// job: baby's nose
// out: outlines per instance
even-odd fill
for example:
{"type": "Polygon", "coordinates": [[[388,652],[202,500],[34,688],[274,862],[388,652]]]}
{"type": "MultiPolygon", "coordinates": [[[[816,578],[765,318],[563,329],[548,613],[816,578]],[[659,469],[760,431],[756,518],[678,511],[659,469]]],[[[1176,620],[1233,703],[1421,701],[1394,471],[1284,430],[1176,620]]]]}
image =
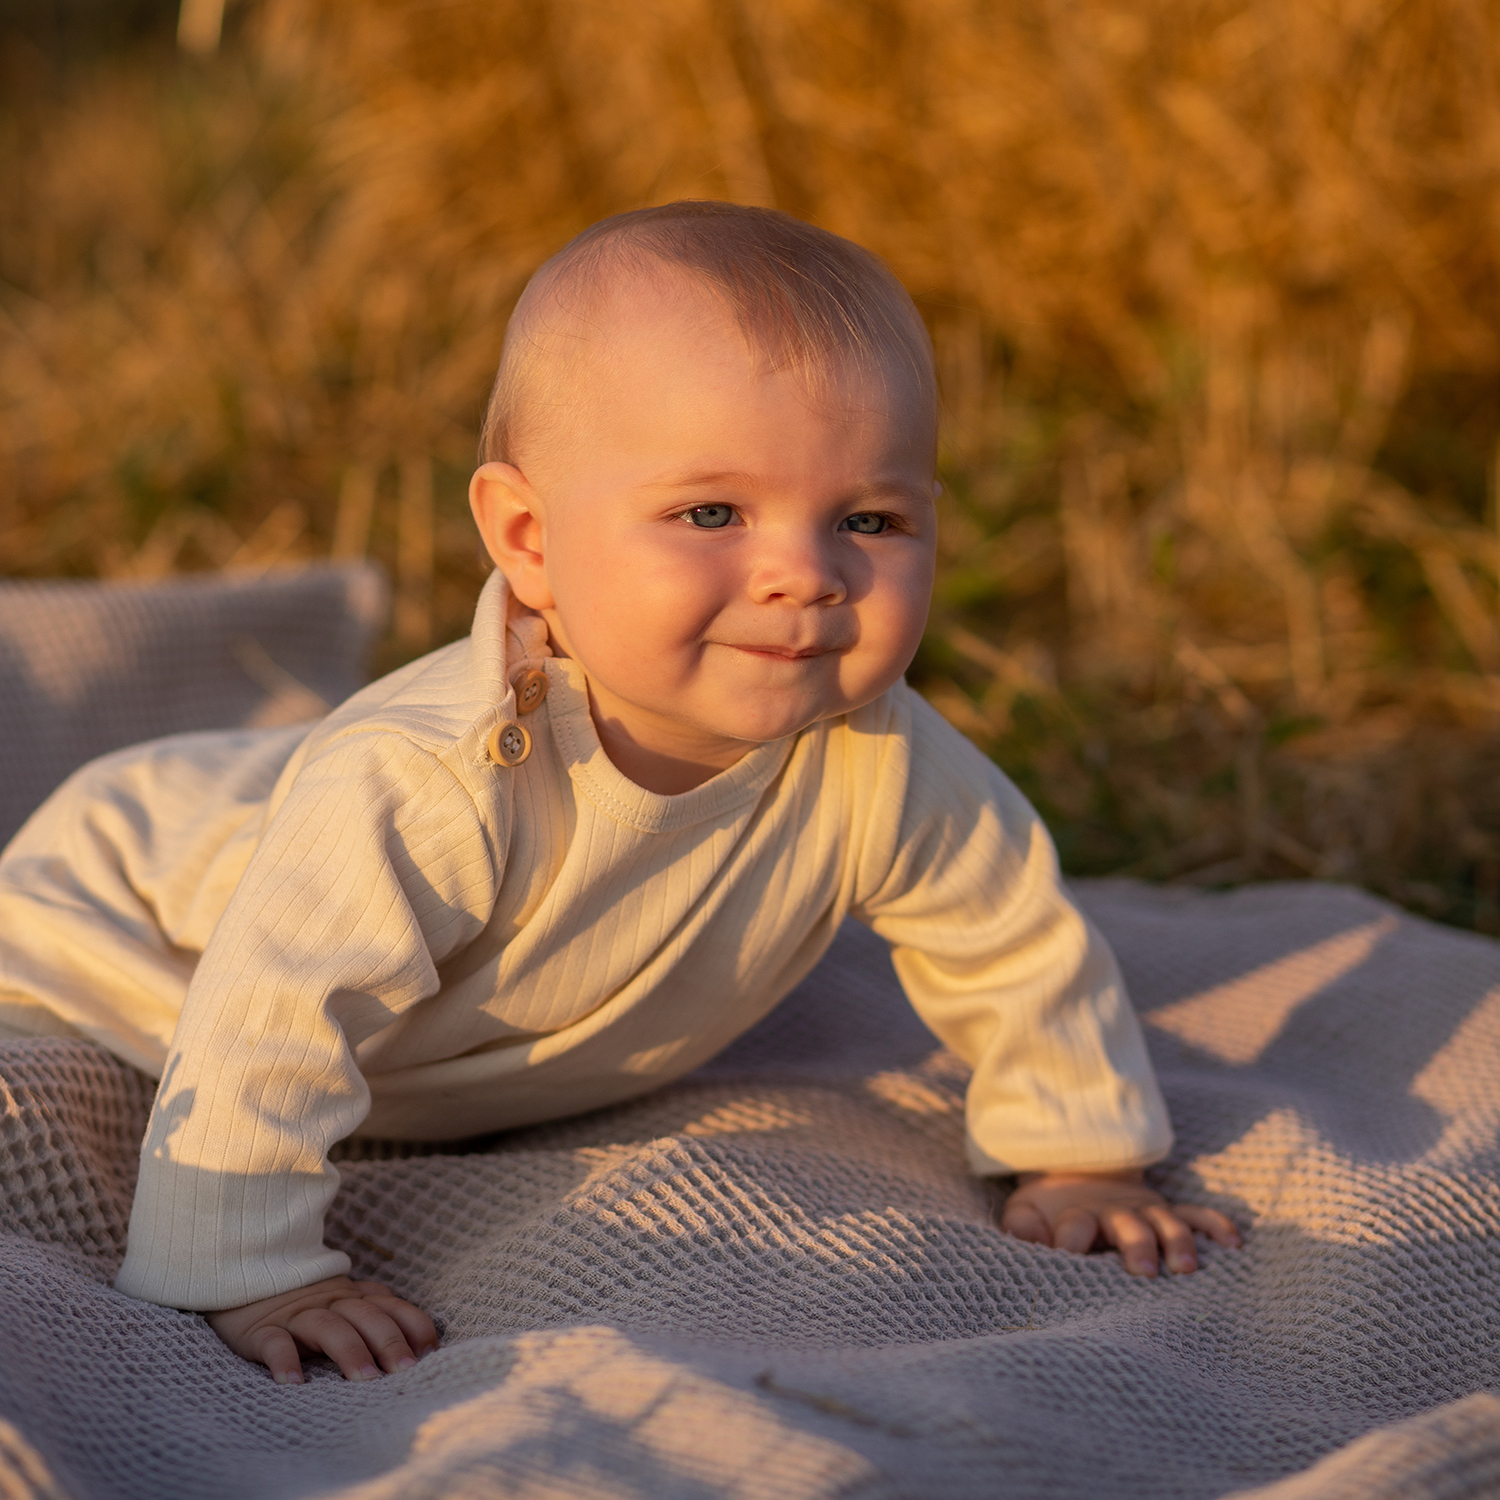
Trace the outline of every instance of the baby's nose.
{"type": "Polygon", "coordinates": [[[801,606],[826,605],[840,602],[848,595],[847,583],[829,548],[811,539],[799,542],[788,539],[762,549],[750,578],[750,596],[758,603],[786,602],[801,606]]]}

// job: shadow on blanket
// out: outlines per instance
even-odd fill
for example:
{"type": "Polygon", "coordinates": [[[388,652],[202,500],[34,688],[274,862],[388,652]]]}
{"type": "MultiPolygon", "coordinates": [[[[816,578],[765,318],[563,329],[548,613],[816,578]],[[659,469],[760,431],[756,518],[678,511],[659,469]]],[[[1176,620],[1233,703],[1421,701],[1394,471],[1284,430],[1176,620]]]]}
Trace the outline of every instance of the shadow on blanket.
{"type": "Polygon", "coordinates": [[[329,1239],[443,1320],[445,1347],[412,1372],[357,1386],[317,1367],[307,1387],[282,1388],[223,1349],[200,1318],[138,1303],[112,1292],[151,1083],[88,1045],[53,1039],[0,1045],[5,1216],[0,1229],[0,1496],[113,1497],[740,1497],[1219,1496],[1264,1486],[1263,1499],[1492,1495],[1500,1485],[1500,1401],[1485,1394],[1500,1366],[1492,1276],[1500,1197],[1494,1181],[1500,1090],[1500,944],[1427,925],[1342,888],[1284,885],[1213,897],[1101,883],[1079,893],[1120,954],[1155,1051],[1180,1138],[1159,1179],[1225,1207],[1250,1233],[1242,1253],[1208,1250],[1199,1275],[1150,1283],[1127,1278],[1114,1256],[1073,1257],[1011,1241],[990,1227],[991,1195],[962,1171],[962,1072],[910,1014],[880,943],[852,925],[817,971],[761,1025],[688,1080],[627,1106],[446,1150],[360,1142],[345,1150],[329,1239]]]}

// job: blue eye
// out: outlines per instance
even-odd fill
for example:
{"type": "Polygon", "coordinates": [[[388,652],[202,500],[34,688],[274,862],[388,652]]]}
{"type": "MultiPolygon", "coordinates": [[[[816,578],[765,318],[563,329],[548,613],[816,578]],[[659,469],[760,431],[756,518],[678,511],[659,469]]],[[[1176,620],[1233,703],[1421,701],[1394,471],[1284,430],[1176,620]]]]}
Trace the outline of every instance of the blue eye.
{"type": "Polygon", "coordinates": [[[869,535],[879,534],[888,529],[889,523],[887,517],[872,513],[857,513],[846,518],[841,524],[841,528],[860,534],[869,535]]]}
{"type": "Polygon", "coordinates": [[[729,524],[734,516],[733,508],[726,505],[704,505],[695,507],[683,513],[690,524],[701,529],[719,529],[729,524]]]}

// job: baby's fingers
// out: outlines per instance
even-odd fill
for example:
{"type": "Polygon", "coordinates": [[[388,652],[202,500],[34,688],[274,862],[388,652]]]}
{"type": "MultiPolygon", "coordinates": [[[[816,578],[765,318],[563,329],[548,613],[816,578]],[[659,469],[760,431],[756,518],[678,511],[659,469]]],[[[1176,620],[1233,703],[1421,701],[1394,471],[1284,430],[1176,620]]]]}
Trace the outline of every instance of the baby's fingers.
{"type": "Polygon", "coordinates": [[[1175,1205],[1173,1211],[1177,1217],[1193,1228],[1206,1234],[1217,1243],[1228,1248],[1240,1248],[1242,1239],[1237,1227],[1226,1215],[1214,1209],[1198,1205],[1175,1205]]]}
{"type": "Polygon", "coordinates": [[[1158,1272],[1157,1232],[1136,1210],[1117,1209],[1101,1215],[1100,1226],[1106,1241],[1119,1250],[1127,1271],[1135,1275],[1154,1277],[1158,1272]]]}
{"type": "Polygon", "coordinates": [[[372,1300],[373,1304],[395,1321],[404,1335],[411,1350],[415,1350],[419,1356],[435,1350],[439,1342],[436,1327],[430,1318],[419,1308],[397,1295],[382,1283],[371,1281],[360,1281],[352,1284],[358,1293],[372,1300]]]}
{"type": "Polygon", "coordinates": [[[438,1334],[432,1319],[419,1308],[400,1298],[392,1296],[378,1300],[377,1305],[392,1318],[402,1331],[411,1349],[420,1357],[435,1350],[438,1345],[438,1334]]]}
{"type": "Polygon", "coordinates": [[[1172,1209],[1165,1206],[1148,1206],[1139,1211],[1153,1228],[1159,1238],[1166,1266],[1175,1273],[1184,1274],[1198,1270],[1198,1261],[1192,1228],[1172,1209]]]}
{"type": "Polygon", "coordinates": [[[277,1384],[299,1384],[303,1382],[302,1364],[296,1341],[286,1329],[271,1324],[256,1329],[243,1339],[243,1347],[236,1348],[236,1352],[264,1364],[277,1384]]]}
{"type": "Polygon", "coordinates": [[[1077,1254],[1088,1254],[1099,1236],[1100,1222],[1096,1215],[1085,1208],[1075,1206],[1063,1210],[1057,1217],[1053,1230],[1053,1242],[1057,1248],[1077,1254]]]}
{"type": "Polygon", "coordinates": [[[346,1378],[354,1382],[379,1378],[381,1370],[360,1332],[342,1313],[328,1308],[311,1308],[297,1313],[287,1326],[300,1343],[327,1356],[337,1364],[346,1378]]]}
{"type": "Polygon", "coordinates": [[[391,1372],[414,1366],[417,1359],[403,1329],[392,1314],[400,1299],[387,1296],[379,1298],[365,1298],[341,1300],[330,1309],[343,1317],[357,1330],[367,1349],[373,1352],[382,1369],[391,1372]]]}
{"type": "Polygon", "coordinates": [[[1000,1226],[1002,1230],[1024,1241],[1051,1246],[1053,1241],[1050,1225],[1044,1215],[1034,1205],[1013,1196],[1007,1203],[1001,1217],[1000,1226]]]}

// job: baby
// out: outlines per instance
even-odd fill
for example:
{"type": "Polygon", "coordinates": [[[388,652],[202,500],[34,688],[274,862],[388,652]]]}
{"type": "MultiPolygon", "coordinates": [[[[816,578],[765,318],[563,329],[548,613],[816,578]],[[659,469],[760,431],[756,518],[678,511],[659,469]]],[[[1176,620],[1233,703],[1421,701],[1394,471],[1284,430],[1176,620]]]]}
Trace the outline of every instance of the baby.
{"type": "Polygon", "coordinates": [[[812,968],[851,913],[888,940],[909,1000],[937,1036],[968,1062],[967,1159],[978,1174],[1020,1174],[1001,1226],[1021,1238],[1078,1252],[1109,1243],[1135,1274],[1195,1270],[1194,1230],[1235,1245],[1231,1221],[1207,1207],[1171,1206],[1141,1180],[1172,1143],[1166,1113],[1111,954],[1060,891],[1053,847],[1011,783],[901,681],[924,627],[934,566],[935,386],[929,344],[914,305],[883,265],[853,244],[772,211],[695,201],[623,215],[590,228],[537,272],[511,320],[470,492],[474,517],[496,569],[480,595],[472,635],[374,683],[312,728],[183,735],[104,758],[74,775],[35,815],[0,859],[0,1017],[15,1031],[84,1034],[162,1080],[144,1145],[120,1290],[155,1303],[203,1311],[228,1346],[296,1383],[304,1352],[326,1353],[353,1380],[407,1367],[438,1341],[429,1317],[376,1283],[350,1281],[348,1258],[323,1245],[323,1218],[339,1181],[328,1148],[349,1135],[453,1140],[608,1105],[682,1076],[761,1018],[812,968]]]}

